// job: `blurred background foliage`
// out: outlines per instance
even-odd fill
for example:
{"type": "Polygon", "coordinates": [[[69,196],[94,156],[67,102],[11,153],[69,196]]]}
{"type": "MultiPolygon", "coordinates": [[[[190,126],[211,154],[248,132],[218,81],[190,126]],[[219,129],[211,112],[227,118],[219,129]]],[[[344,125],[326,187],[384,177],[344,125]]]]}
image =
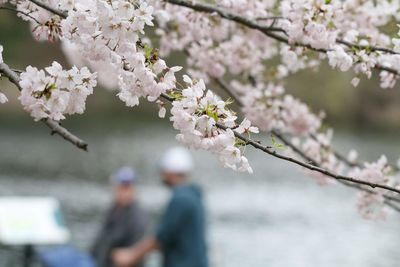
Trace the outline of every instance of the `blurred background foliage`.
{"type": "MultiPolygon", "coordinates": [[[[310,105],[314,112],[325,111],[327,124],[353,129],[364,129],[387,130],[400,128],[400,92],[398,87],[391,89],[383,89],[379,88],[378,73],[374,73],[373,78],[369,79],[363,78],[359,86],[355,89],[350,82],[354,73],[343,73],[332,69],[325,64],[319,71],[308,70],[300,72],[288,79],[286,86],[287,91],[298,97],[310,105]]],[[[61,62],[64,66],[68,64],[57,43],[39,42],[34,41],[30,33],[30,29],[27,23],[21,23],[20,19],[16,18],[15,14],[5,10],[0,10],[0,42],[5,48],[3,56],[9,65],[17,69],[24,69],[28,65],[43,67],[50,65],[53,60],[61,62]]],[[[139,119],[156,119],[156,105],[142,100],[142,105],[135,108],[136,113],[125,107],[115,96],[116,92],[99,89],[88,100],[86,114],[68,118],[68,123],[85,124],[90,123],[84,118],[111,117],[115,120],[131,120],[133,115],[139,119]]],[[[3,78],[0,82],[0,87],[9,97],[10,102],[0,107],[0,120],[8,124],[10,116],[21,120],[32,121],[22,109],[17,99],[18,93],[13,86],[3,78]]],[[[178,53],[170,57],[169,62],[183,65],[184,56],[178,53]]]]}

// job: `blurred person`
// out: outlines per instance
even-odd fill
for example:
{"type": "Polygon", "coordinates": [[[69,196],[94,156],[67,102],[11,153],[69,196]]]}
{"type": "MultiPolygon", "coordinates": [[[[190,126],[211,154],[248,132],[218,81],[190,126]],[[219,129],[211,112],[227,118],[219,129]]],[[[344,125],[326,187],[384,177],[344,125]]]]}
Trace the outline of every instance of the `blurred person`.
{"type": "MultiPolygon", "coordinates": [[[[107,214],[103,225],[92,247],[92,255],[95,259],[98,267],[110,267],[115,266],[112,262],[111,254],[114,249],[130,247],[143,238],[145,234],[147,225],[147,216],[140,207],[136,197],[136,189],[137,177],[135,171],[129,167],[122,167],[111,177],[114,193],[114,200],[107,214]]],[[[126,265],[130,267],[144,267],[143,262],[138,261],[134,264],[126,265]]]]}
{"type": "Polygon", "coordinates": [[[207,250],[205,237],[206,233],[205,211],[204,211],[201,191],[197,186],[188,182],[188,176],[193,167],[193,163],[189,152],[183,148],[177,147],[169,150],[165,153],[161,161],[161,174],[163,183],[172,189],[172,197],[165,211],[155,235],[151,237],[148,237],[132,247],[127,249],[118,249],[113,252],[113,259],[117,266],[122,267],[130,266],[130,264],[138,262],[144,258],[150,252],[157,249],[161,250],[163,257],[163,267],[207,267],[208,263],[207,250]]]}

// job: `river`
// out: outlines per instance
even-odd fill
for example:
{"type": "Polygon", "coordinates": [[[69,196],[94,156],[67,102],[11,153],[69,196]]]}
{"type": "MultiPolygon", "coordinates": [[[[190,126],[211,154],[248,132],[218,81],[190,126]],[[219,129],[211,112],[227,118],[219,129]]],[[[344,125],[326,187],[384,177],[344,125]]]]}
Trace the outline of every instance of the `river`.
{"type": "MultiPolygon", "coordinates": [[[[208,236],[211,265],[217,267],[391,267],[399,266],[400,258],[400,214],[392,214],[384,221],[376,222],[362,219],[357,212],[355,204],[356,196],[354,190],[339,185],[319,186],[312,179],[305,176],[297,167],[248,148],[246,152],[254,170],[254,175],[239,174],[220,166],[214,157],[205,152],[193,151],[197,168],[191,179],[202,186],[204,190],[208,215],[208,236]]],[[[105,130],[100,127],[83,127],[77,131],[90,143],[89,152],[85,153],[63,141],[58,137],[48,135],[43,125],[25,129],[9,127],[0,128],[0,196],[53,196],[61,202],[66,222],[72,234],[71,243],[83,249],[89,248],[111,198],[109,180],[110,172],[123,165],[133,165],[140,173],[139,200],[152,217],[155,224],[169,196],[169,191],[158,181],[157,160],[165,149],[176,144],[173,130],[164,124],[136,124],[130,126],[105,130]]],[[[349,149],[351,144],[370,159],[378,158],[382,150],[394,158],[399,155],[399,143],[395,136],[345,132],[338,135],[337,144],[341,149],[349,149]]],[[[20,250],[0,246],[0,267],[20,267],[20,250]]],[[[154,252],[149,259],[149,266],[159,266],[160,256],[154,252]]]]}

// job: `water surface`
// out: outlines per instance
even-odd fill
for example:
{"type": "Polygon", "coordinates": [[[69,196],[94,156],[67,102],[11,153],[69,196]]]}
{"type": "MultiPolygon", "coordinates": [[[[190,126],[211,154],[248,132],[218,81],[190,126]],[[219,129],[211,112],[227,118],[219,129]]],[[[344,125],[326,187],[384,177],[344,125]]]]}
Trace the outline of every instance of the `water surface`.
{"type": "MultiPolygon", "coordinates": [[[[394,213],[384,222],[373,222],[362,219],[357,213],[355,205],[356,195],[353,190],[337,185],[321,187],[292,165],[273,158],[249,148],[247,154],[255,171],[254,175],[239,174],[221,167],[214,157],[205,152],[193,152],[197,167],[192,179],[202,185],[206,198],[209,226],[208,236],[212,266],[223,267],[321,267],[387,267],[398,266],[399,258],[400,216],[394,213]]],[[[169,196],[169,192],[159,183],[157,161],[163,150],[176,144],[173,130],[163,124],[134,124],[121,128],[84,127],[76,131],[91,144],[88,153],[83,152],[56,137],[49,135],[42,125],[27,129],[8,127],[0,128],[0,196],[54,196],[61,202],[67,224],[72,233],[72,243],[83,249],[89,248],[110,200],[110,188],[108,180],[110,172],[122,165],[135,166],[140,174],[139,200],[152,217],[155,224],[169,196]]],[[[337,143],[341,149],[349,149],[351,145],[358,149],[369,159],[378,158],[380,150],[396,158],[399,154],[396,137],[346,133],[339,135],[337,143]]],[[[0,247],[0,265],[9,267],[20,266],[19,252],[17,248],[0,247]]],[[[159,256],[155,254],[150,258],[149,266],[158,266],[159,256]]]]}

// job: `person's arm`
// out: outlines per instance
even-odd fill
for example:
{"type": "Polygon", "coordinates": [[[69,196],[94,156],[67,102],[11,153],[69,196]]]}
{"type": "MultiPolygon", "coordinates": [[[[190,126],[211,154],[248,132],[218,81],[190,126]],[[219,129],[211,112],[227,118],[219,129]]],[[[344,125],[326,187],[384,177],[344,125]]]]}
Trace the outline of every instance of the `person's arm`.
{"type": "Polygon", "coordinates": [[[149,237],[141,241],[134,246],[129,248],[120,249],[116,249],[112,252],[112,256],[113,262],[117,267],[126,267],[131,266],[139,262],[149,253],[154,250],[159,248],[159,244],[157,240],[153,237],[149,237]]]}
{"type": "Polygon", "coordinates": [[[174,197],[169,204],[161,222],[159,228],[155,237],[144,239],[132,247],[125,249],[115,249],[112,256],[114,264],[118,267],[128,267],[141,261],[145,255],[155,249],[166,246],[172,243],[177,233],[190,212],[190,200],[184,197],[174,197]]]}

